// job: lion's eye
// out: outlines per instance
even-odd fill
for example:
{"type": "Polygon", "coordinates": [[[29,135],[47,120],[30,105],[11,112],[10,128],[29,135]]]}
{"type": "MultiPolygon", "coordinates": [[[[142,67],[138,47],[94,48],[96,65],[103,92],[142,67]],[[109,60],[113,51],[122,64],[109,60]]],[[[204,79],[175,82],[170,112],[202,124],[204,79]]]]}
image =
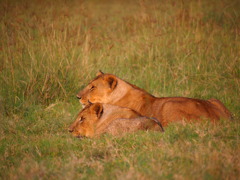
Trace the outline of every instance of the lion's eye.
{"type": "Polygon", "coordinates": [[[95,86],[92,86],[90,89],[90,91],[94,90],[95,88],[95,86]]]}
{"type": "Polygon", "coordinates": [[[81,119],[80,118],[79,123],[81,123],[85,120],[84,119],[82,116],[81,119]]]}

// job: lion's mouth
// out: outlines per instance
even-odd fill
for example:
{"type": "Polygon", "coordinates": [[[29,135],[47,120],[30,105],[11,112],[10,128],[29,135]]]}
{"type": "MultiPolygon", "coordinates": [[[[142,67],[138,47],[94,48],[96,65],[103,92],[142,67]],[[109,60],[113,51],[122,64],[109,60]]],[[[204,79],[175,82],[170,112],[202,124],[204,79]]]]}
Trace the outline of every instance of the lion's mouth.
{"type": "Polygon", "coordinates": [[[83,108],[84,108],[88,105],[93,103],[89,101],[90,100],[84,101],[81,99],[79,101],[83,108]]]}
{"type": "Polygon", "coordinates": [[[81,102],[82,107],[84,108],[88,105],[94,104],[88,100],[88,101],[84,103],[85,102],[81,102]]]}
{"type": "Polygon", "coordinates": [[[79,101],[83,108],[85,108],[85,107],[87,104],[80,100],[79,101]]]}
{"type": "Polygon", "coordinates": [[[81,139],[85,138],[85,136],[77,135],[76,138],[81,139]]]}

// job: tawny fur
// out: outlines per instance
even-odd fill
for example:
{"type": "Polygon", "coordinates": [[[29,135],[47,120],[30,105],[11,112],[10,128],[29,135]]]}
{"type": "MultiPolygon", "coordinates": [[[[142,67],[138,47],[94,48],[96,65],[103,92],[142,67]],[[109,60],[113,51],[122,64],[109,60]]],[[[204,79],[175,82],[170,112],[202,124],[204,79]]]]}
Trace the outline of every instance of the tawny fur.
{"type": "Polygon", "coordinates": [[[138,112],[144,116],[157,118],[162,124],[164,126],[171,122],[180,121],[184,119],[187,120],[194,120],[209,119],[214,122],[220,119],[231,119],[231,114],[227,108],[223,104],[223,103],[216,99],[205,100],[182,97],[164,97],[158,98],[148,93],[144,90],[121,79],[115,76],[110,74],[98,73],[96,78],[89,83],[83,90],[78,93],[77,97],[79,98],[82,105],[87,105],[89,102],[94,103],[105,103],[129,108],[134,110],[138,112]]]}
{"type": "Polygon", "coordinates": [[[136,117],[138,118],[122,119],[116,119],[114,120],[109,124],[105,130],[106,133],[113,135],[121,135],[127,133],[134,132],[140,130],[148,130],[163,131],[163,130],[160,125],[159,127],[157,124],[153,119],[146,117],[136,117]]]}
{"type": "Polygon", "coordinates": [[[135,111],[128,108],[121,107],[108,104],[94,103],[96,104],[90,104],[85,107],[78,115],[74,123],[69,127],[69,131],[76,137],[96,137],[106,133],[114,135],[119,135],[127,133],[134,132],[140,130],[163,130],[161,125],[158,121],[153,118],[149,118],[141,116],[140,114],[135,111]],[[158,124],[158,126],[155,125],[158,124]]]}

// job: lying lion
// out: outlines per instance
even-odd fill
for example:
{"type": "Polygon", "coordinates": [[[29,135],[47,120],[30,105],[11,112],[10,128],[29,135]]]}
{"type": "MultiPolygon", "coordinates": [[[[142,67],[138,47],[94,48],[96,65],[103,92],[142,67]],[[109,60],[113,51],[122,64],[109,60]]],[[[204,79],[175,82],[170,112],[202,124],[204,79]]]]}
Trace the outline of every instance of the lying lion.
{"type": "Polygon", "coordinates": [[[223,103],[216,99],[204,100],[182,97],[163,97],[159,98],[155,97],[144,90],[121,79],[115,76],[110,74],[106,74],[99,72],[96,78],[91,81],[84,89],[77,94],[77,96],[80,100],[80,103],[84,106],[88,104],[89,102],[94,103],[105,103],[130,108],[138,112],[144,116],[157,118],[161,123],[164,126],[171,122],[177,121],[185,119],[190,120],[210,119],[212,121],[219,120],[220,118],[227,119],[231,119],[231,114],[227,108],[223,104],[223,103]]]}
{"type": "Polygon", "coordinates": [[[69,127],[69,131],[76,137],[96,137],[102,134],[107,133],[113,135],[121,135],[125,133],[134,132],[140,130],[159,130],[163,131],[162,127],[158,120],[151,118],[144,117],[135,111],[130,109],[112,105],[106,104],[94,103],[96,104],[89,104],[78,114],[77,118],[73,124],[69,127]]]}

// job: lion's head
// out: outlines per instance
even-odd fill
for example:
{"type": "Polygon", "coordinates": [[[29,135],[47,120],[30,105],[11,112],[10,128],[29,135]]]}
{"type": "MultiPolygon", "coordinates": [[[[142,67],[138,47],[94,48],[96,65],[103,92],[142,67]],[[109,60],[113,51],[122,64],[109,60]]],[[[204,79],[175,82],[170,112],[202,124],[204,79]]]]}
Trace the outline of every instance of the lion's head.
{"type": "Polygon", "coordinates": [[[103,108],[102,104],[97,103],[95,104],[90,104],[85,107],[78,115],[76,119],[73,124],[69,127],[69,132],[73,133],[71,134],[77,137],[93,137],[95,133],[96,125],[97,122],[101,116],[103,112],[103,108]]]}
{"type": "Polygon", "coordinates": [[[118,83],[118,78],[117,80],[116,76],[109,74],[105,74],[101,72],[100,71],[97,75],[97,77],[93,80],[81,91],[77,94],[77,98],[79,99],[81,104],[84,106],[89,104],[90,103],[98,103],[96,102],[104,103],[108,103],[108,98],[109,100],[110,95],[115,89],[118,83]]]}

